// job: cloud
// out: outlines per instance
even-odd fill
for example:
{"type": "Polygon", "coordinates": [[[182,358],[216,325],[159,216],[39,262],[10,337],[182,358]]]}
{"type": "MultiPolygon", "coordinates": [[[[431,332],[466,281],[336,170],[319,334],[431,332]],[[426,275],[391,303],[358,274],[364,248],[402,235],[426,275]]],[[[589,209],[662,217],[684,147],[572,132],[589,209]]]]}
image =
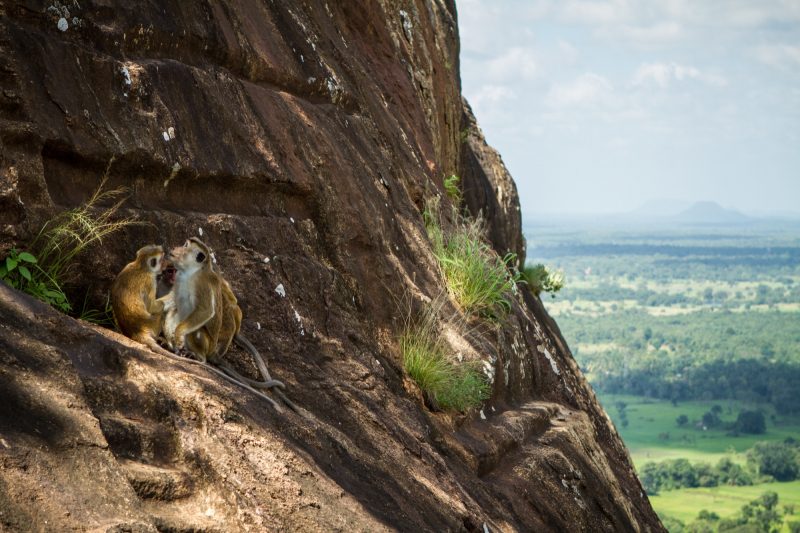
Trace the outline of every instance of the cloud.
{"type": "Polygon", "coordinates": [[[800,72],[800,46],[784,45],[765,45],[755,48],[754,53],[755,57],[761,62],[779,70],[796,73],[800,72]]]}
{"type": "Polygon", "coordinates": [[[538,73],[539,69],[537,60],[531,48],[513,47],[506,50],[500,55],[492,58],[485,62],[483,66],[486,77],[494,81],[508,81],[521,79],[528,80],[534,79],[538,73]]]}
{"type": "Polygon", "coordinates": [[[642,86],[655,85],[661,88],[667,88],[674,82],[682,82],[688,80],[693,80],[702,82],[709,85],[721,87],[727,85],[727,80],[721,76],[703,72],[692,66],[685,66],[673,62],[669,63],[649,63],[641,65],[635,73],[632,80],[632,84],[636,86],[642,86]]]}
{"type": "Polygon", "coordinates": [[[621,40],[644,46],[659,46],[679,42],[688,38],[701,39],[707,37],[709,31],[737,34],[743,31],[761,28],[768,32],[777,27],[797,28],[800,23],[800,3],[796,0],[761,0],[757,2],[750,0],[662,0],[655,2],[639,0],[561,0],[553,4],[553,8],[561,21],[588,26],[597,35],[617,41],[621,40]]]}
{"type": "Polygon", "coordinates": [[[613,92],[613,86],[607,78],[594,73],[588,72],[567,83],[553,85],[545,98],[546,105],[555,108],[574,107],[598,104],[607,101],[613,92]]]}
{"type": "Polygon", "coordinates": [[[482,85],[475,94],[467,96],[469,100],[474,107],[480,107],[486,104],[492,104],[505,101],[516,98],[516,93],[510,87],[501,85],[482,85]]]}

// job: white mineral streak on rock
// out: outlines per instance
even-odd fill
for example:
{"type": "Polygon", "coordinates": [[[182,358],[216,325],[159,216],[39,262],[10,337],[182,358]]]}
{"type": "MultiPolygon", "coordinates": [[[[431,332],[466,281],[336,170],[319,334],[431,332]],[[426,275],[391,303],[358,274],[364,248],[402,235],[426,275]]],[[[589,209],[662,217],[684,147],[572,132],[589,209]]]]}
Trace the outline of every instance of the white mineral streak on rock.
{"type": "Polygon", "coordinates": [[[545,355],[549,362],[553,371],[556,375],[560,375],[560,371],[554,359],[548,350],[542,345],[538,345],[537,350],[541,353],[545,355]]]}

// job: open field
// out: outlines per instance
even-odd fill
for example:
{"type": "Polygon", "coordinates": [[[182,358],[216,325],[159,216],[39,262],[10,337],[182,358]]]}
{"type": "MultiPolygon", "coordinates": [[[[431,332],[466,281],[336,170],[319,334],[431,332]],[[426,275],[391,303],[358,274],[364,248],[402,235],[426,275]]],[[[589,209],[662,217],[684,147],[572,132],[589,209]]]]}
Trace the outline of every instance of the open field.
{"type": "Polygon", "coordinates": [[[789,437],[800,438],[800,415],[792,416],[777,415],[769,404],[754,405],[736,400],[678,402],[677,406],[668,401],[625,395],[597,395],[614,422],[631,454],[635,467],[640,468],[647,462],[668,459],[685,458],[693,462],[715,463],[726,456],[739,463],[745,463],[744,452],[757,442],[775,440],[781,441],[789,437]],[[734,421],[739,411],[744,408],[758,408],[770,414],[766,417],[767,429],[766,434],[731,436],[723,429],[701,429],[693,426],[715,404],[724,408],[721,417],[723,422],[734,421]],[[620,402],[625,402],[629,424],[624,428],[620,422],[619,410],[615,407],[620,402]],[[676,418],[684,413],[691,422],[685,427],[677,427],[676,418]]]}
{"type": "MultiPolygon", "coordinates": [[[[800,521],[800,481],[782,483],[768,483],[750,486],[740,487],[723,486],[719,487],[682,489],[664,492],[656,496],[650,496],[650,500],[654,508],[662,518],[667,516],[675,518],[687,524],[696,519],[699,512],[703,509],[717,513],[721,518],[731,517],[737,514],[742,506],[757,498],[766,491],[773,491],[779,494],[779,507],[786,505],[795,505],[797,514],[787,517],[789,521],[800,521]]],[[[786,525],[781,531],[788,531],[786,525]]]]}
{"type": "MultiPolygon", "coordinates": [[[[648,463],[679,459],[715,465],[725,457],[753,472],[747,464],[746,452],[760,441],[782,442],[788,438],[800,438],[800,224],[757,224],[732,230],[720,226],[635,229],[579,223],[525,227],[529,261],[565,271],[566,287],[554,297],[543,295],[542,301],[558,323],[579,364],[620,433],[639,472],[648,463]],[[736,434],[731,430],[741,411],[762,411],[767,430],[760,435],[736,434]],[[718,405],[719,425],[703,428],[702,417],[718,405]],[[680,427],[675,419],[684,414],[689,421],[680,427]]],[[[800,480],[783,483],[761,483],[754,486],[664,489],[650,499],[659,515],[691,524],[703,508],[724,518],[736,516],[742,507],[768,490],[779,493],[781,513],[785,504],[798,506],[796,521],[800,521],[800,480]]]]}

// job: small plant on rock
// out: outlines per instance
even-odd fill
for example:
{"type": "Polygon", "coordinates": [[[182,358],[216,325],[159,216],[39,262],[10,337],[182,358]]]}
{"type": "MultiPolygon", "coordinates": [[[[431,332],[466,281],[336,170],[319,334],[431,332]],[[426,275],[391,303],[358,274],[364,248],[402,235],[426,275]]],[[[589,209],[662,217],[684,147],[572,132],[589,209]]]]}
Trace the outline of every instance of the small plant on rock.
{"type": "MultiPolygon", "coordinates": [[[[131,218],[114,219],[125,198],[120,198],[126,190],[120,189],[104,192],[105,178],[97,190],[84,204],[62,213],[45,223],[26,251],[11,250],[8,256],[0,262],[0,278],[9,285],[25,292],[66,313],[72,312],[73,308],[62,288],[66,283],[74,280],[73,267],[77,256],[115,232],[136,222],[131,218]],[[115,200],[111,206],[102,208],[97,205],[109,200],[115,200]]],[[[81,314],[92,318],[95,312],[87,310],[85,303],[81,314]]]]}
{"type": "Polygon", "coordinates": [[[448,290],[466,313],[479,315],[496,321],[511,309],[511,302],[508,295],[516,290],[516,285],[520,278],[520,274],[514,266],[516,262],[516,254],[508,254],[502,258],[485,242],[483,225],[480,219],[474,220],[460,215],[454,210],[453,214],[454,222],[452,229],[446,232],[442,228],[441,220],[439,216],[439,203],[437,199],[428,202],[424,215],[425,225],[430,239],[433,245],[433,251],[445,278],[448,290]]]}
{"type": "Polygon", "coordinates": [[[451,357],[449,347],[438,329],[438,315],[443,304],[443,299],[437,298],[414,320],[409,318],[399,338],[404,368],[431,402],[443,409],[448,409],[462,412],[478,406],[490,396],[489,384],[476,363],[459,362],[451,357]]]}
{"type": "Polygon", "coordinates": [[[462,201],[462,194],[459,185],[460,181],[460,177],[456,175],[451,175],[444,179],[444,188],[446,193],[454,205],[459,206],[462,201]]]}
{"type": "Polygon", "coordinates": [[[565,283],[564,273],[560,270],[554,271],[542,264],[538,264],[531,266],[526,266],[523,271],[522,278],[527,284],[533,293],[538,296],[543,292],[550,293],[553,298],[555,298],[555,294],[563,288],[565,283]]]}

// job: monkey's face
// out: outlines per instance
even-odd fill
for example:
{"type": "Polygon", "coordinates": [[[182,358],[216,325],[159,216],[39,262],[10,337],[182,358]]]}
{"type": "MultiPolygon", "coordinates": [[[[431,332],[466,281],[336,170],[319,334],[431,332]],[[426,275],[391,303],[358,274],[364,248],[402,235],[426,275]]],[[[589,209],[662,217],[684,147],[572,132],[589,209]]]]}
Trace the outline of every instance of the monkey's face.
{"type": "Polygon", "coordinates": [[[163,282],[170,287],[174,284],[177,270],[169,258],[162,261],[162,266],[160,275],[159,279],[163,282]]]}
{"type": "Polygon", "coordinates": [[[164,252],[162,247],[158,245],[149,245],[140,249],[137,253],[137,258],[142,266],[154,274],[159,274],[162,269],[162,261],[164,257],[164,252]]]}
{"type": "Polygon", "coordinates": [[[206,266],[209,261],[209,249],[193,240],[189,240],[181,247],[177,247],[172,249],[169,260],[179,272],[192,273],[206,266]]]}

